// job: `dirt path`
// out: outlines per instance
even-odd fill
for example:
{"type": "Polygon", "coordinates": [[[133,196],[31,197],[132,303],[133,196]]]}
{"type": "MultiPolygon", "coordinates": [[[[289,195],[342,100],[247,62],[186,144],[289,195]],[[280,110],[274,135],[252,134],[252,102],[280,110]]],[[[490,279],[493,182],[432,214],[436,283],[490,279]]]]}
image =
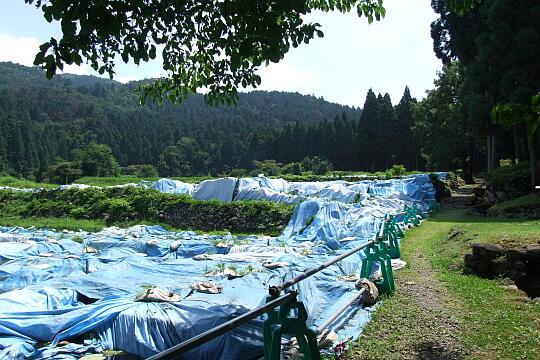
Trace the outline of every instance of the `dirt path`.
{"type": "MultiPolygon", "coordinates": [[[[444,283],[437,279],[437,272],[425,257],[418,245],[430,235],[426,232],[413,237],[405,237],[403,244],[403,257],[408,263],[408,267],[395,273],[396,291],[393,296],[385,300],[385,307],[375,313],[373,320],[359,338],[358,345],[347,359],[423,359],[428,360],[443,359],[448,360],[467,359],[468,349],[461,343],[459,335],[463,329],[461,321],[462,314],[456,314],[456,309],[461,309],[459,301],[448,293],[444,283]]],[[[474,191],[479,185],[464,185],[441,205],[446,209],[455,210],[470,206],[474,199],[474,191]]]]}
{"type": "Polygon", "coordinates": [[[398,271],[396,274],[399,290],[418,311],[414,315],[411,326],[420,332],[420,338],[412,339],[404,342],[405,347],[403,352],[404,358],[415,359],[464,359],[467,352],[459,341],[458,334],[462,327],[458,318],[450,309],[457,307],[448,305],[457,301],[448,294],[443,284],[439,281],[430,265],[420,253],[414,252],[409,260],[410,268],[415,274],[415,280],[410,280],[408,275],[400,276],[398,271]]]}

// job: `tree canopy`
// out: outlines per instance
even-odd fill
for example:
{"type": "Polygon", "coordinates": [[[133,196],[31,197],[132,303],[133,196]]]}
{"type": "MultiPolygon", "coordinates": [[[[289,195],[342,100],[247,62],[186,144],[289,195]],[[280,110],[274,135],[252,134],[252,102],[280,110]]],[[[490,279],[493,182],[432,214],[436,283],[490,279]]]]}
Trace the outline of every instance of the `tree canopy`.
{"type": "Polygon", "coordinates": [[[142,85],[139,89],[142,101],[149,97],[160,102],[165,98],[172,102],[182,102],[188,95],[204,88],[208,90],[205,99],[211,104],[236,102],[239,85],[256,87],[262,82],[256,71],[263,63],[278,62],[292,48],[308,42],[316,36],[323,37],[319,24],[306,21],[304,15],[316,10],[325,11],[337,10],[344,13],[356,9],[359,16],[364,16],[371,22],[384,16],[385,10],[381,0],[216,0],[196,0],[178,1],[164,0],[96,1],[82,3],[62,0],[24,0],[29,4],[33,4],[42,11],[46,21],[60,21],[63,35],[60,39],[52,38],[41,46],[33,64],[46,68],[46,75],[49,79],[66,64],[80,64],[84,61],[101,74],[106,73],[112,78],[118,56],[126,63],[131,60],[137,64],[155,59],[160,51],[162,55],[163,69],[167,75],[153,82],[142,85]]]}

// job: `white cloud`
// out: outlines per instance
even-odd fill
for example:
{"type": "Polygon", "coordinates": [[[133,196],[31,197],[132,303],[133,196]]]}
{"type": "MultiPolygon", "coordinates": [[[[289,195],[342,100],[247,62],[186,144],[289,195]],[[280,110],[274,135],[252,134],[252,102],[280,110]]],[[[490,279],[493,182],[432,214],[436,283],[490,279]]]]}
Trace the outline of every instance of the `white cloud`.
{"type": "Polygon", "coordinates": [[[261,85],[256,89],[263,90],[271,90],[295,92],[299,92],[304,94],[308,94],[312,92],[313,73],[299,69],[288,63],[281,62],[279,63],[273,63],[266,67],[262,67],[258,72],[259,76],[261,76],[261,85]]]}
{"type": "Polygon", "coordinates": [[[0,33],[0,61],[8,61],[28,66],[32,66],[35,55],[39,50],[39,45],[41,44],[37,39],[30,37],[23,37],[17,39],[6,33],[0,33]]]}
{"type": "Polygon", "coordinates": [[[84,63],[79,66],[74,64],[70,65],[64,65],[64,69],[59,73],[67,73],[81,75],[88,75],[90,74],[89,69],[90,68],[84,63]]]}
{"type": "MultiPolygon", "coordinates": [[[[26,37],[16,38],[9,34],[0,32],[0,61],[16,63],[27,66],[33,66],[33,62],[36,54],[39,50],[41,42],[35,38],[31,37],[26,37]]],[[[73,64],[71,65],[65,65],[63,71],[60,73],[69,73],[81,75],[89,75],[89,68],[85,63],[80,66],[73,64]]]]}
{"type": "Polygon", "coordinates": [[[131,81],[137,81],[142,79],[139,76],[135,75],[131,75],[129,76],[124,76],[116,78],[115,80],[122,83],[127,83],[131,81]]]}

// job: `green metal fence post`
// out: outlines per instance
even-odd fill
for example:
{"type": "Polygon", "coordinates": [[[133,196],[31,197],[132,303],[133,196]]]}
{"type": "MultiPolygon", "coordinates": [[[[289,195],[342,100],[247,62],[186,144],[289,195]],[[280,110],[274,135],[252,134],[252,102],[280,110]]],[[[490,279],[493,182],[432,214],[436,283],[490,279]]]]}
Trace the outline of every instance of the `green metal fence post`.
{"type": "Polygon", "coordinates": [[[360,275],[361,278],[370,278],[373,263],[378,262],[380,266],[382,276],[381,280],[374,282],[380,292],[387,294],[392,294],[395,289],[393,274],[391,263],[391,259],[387,251],[387,245],[383,242],[377,242],[377,243],[367,248],[366,254],[366,258],[363,259],[362,267],[360,275]]]}
{"type": "MultiPolygon", "coordinates": [[[[281,305],[280,307],[268,312],[263,326],[264,344],[264,352],[265,360],[280,360],[281,340],[283,335],[292,335],[296,337],[301,352],[304,360],[320,360],[320,355],[315,331],[311,329],[307,326],[308,314],[302,302],[296,301],[294,303],[281,305]]],[[[275,299],[271,296],[267,298],[267,302],[275,299]]]]}
{"type": "Polygon", "coordinates": [[[400,250],[398,238],[397,234],[394,231],[392,224],[388,221],[389,222],[385,222],[385,226],[383,235],[384,239],[384,241],[388,242],[389,245],[388,252],[391,258],[394,259],[400,258],[400,250]]]}

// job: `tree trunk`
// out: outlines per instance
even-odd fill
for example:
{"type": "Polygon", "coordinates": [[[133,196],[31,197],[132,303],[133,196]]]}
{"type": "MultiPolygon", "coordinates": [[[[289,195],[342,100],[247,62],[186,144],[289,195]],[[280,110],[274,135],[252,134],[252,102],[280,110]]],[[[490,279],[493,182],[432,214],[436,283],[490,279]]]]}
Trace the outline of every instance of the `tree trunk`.
{"type": "Polygon", "coordinates": [[[496,139],[495,135],[492,135],[491,138],[492,143],[491,148],[491,155],[492,157],[491,162],[492,170],[497,168],[498,166],[497,150],[496,143],[496,139]]]}
{"type": "Polygon", "coordinates": [[[468,145],[469,149],[469,155],[468,160],[465,161],[464,175],[464,179],[467,184],[474,184],[473,171],[474,151],[474,146],[470,145],[468,145]]]}
{"type": "Polygon", "coordinates": [[[536,142],[535,140],[536,136],[532,136],[534,137],[528,139],[529,154],[529,159],[531,171],[531,181],[532,191],[534,191],[536,186],[538,182],[538,174],[537,169],[538,165],[536,146],[536,142]]]}
{"type": "Polygon", "coordinates": [[[517,130],[515,126],[512,129],[513,138],[514,148],[514,160],[517,164],[520,160],[519,147],[519,142],[517,130]]]}
{"type": "Polygon", "coordinates": [[[487,136],[487,157],[487,172],[491,171],[492,169],[492,145],[491,136],[489,133],[487,136]]]}

